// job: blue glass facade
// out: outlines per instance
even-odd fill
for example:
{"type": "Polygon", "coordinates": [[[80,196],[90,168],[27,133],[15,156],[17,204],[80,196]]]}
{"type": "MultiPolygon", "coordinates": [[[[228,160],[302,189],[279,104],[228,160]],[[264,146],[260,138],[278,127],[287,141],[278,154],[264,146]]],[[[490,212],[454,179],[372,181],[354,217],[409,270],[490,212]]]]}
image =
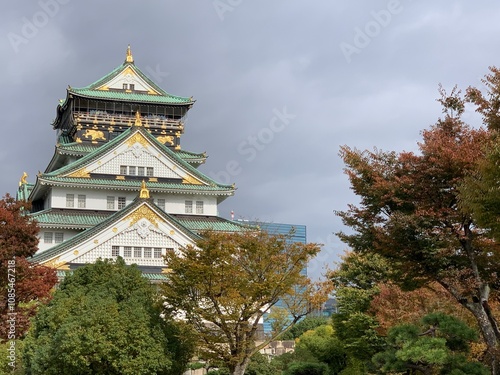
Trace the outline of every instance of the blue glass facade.
{"type": "MultiPolygon", "coordinates": [[[[248,224],[255,225],[259,226],[261,229],[266,231],[271,234],[280,235],[290,235],[289,241],[292,243],[298,242],[303,243],[307,243],[306,227],[305,225],[287,224],[280,223],[260,222],[247,222],[248,224]]],[[[263,326],[264,334],[269,334],[272,330],[271,326],[272,320],[268,318],[268,314],[265,314],[263,326]]],[[[307,268],[303,268],[302,274],[307,275],[307,268]]],[[[274,306],[281,307],[281,303],[279,302],[274,306]]]]}

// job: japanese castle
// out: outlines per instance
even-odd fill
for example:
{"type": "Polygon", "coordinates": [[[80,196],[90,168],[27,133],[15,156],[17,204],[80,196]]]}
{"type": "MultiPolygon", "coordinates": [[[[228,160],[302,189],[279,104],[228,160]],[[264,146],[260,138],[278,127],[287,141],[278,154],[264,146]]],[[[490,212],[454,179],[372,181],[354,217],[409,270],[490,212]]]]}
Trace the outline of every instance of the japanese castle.
{"type": "Polygon", "coordinates": [[[219,184],[196,169],[207,159],[205,153],[197,153],[181,150],[181,142],[186,114],[195,102],[192,97],[172,96],[154,83],[136,66],[129,46],[123,63],[101,79],[83,88],[67,87],[66,99],[59,101],[53,127],[57,134],[55,152],[44,172],[37,175],[35,183],[28,183],[26,173],[20,180],[17,198],[32,201],[31,217],[37,221],[41,227],[39,249],[32,261],[56,268],[61,271],[73,269],[101,258],[123,257],[128,264],[138,264],[144,275],[153,280],[163,279],[167,271],[163,256],[167,250],[194,244],[204,230],[238,231],[244,229],[246,225],[218,217],[218,204],[235,193],[234,185],[219,184]]]}

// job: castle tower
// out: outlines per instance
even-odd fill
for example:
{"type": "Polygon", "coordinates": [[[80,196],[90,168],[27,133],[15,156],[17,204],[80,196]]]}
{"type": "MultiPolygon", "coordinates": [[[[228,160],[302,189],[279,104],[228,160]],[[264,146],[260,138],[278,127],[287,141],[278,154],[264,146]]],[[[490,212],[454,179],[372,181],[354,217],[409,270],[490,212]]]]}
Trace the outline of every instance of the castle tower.
{"type": "Polygon", "coordinates": [[[67,87],[66,99],[60,101],[53,127],[57,134],[55,153],[43,173],[39,173],[34,183],[30,184],[24,174],[19,184],[18,198],[32,201],[33,206],[30,214],[41,227],[39,250],[32,260],[61,270],[72,269],[100,258],[123,257],[128,264],[138,264],[145,274],[157,279],[165,269],[163,257],[166,251],[193,244],[203,230],[237,231],[244,229],[245,225],[218,217],[217,205],[235,192],[235,186],[220,184],[198,171],[197,167],[206,161],[206,154],[181,150],[181,141],[186,115],[195,102],[192,98],[171,95],[154,83],[136,66],[129,46],[123,63],[101,79],[83,88],[67,87]]]}

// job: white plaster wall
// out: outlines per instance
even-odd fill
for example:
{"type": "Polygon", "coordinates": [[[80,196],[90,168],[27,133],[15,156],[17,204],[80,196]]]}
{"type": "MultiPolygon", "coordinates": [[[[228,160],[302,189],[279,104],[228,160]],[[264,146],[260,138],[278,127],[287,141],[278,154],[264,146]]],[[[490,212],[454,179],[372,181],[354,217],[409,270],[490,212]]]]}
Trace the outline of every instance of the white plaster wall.
{"type": "Polygon", "coordinates": [[[200,200],[204,202],[204,211],[203,216],[213,216],[217,215],[217,198],[212,196],[192,195],[176,195],[168,194],[152,193],[151,195],[154,199],[156,204],[158,198],[166,200],[165,207],[166,212],[176,214],[185,214],[185,200],[193,200],[193,215],[196,215],[196,201],[200,200]]]}
{"type": "Polygon", "coordinates": [[[75,203],[73,208],[78,209],[78,195],[86,195],[86,205],[85,209],[92,210],[107,210],[107,196],[115,196],[115,209],[117,206],[117,197],[126,197],[126,205],[130,204],[140,192],[128,192],[117,190],[98,190],[84,189],[70,188],[54,187],[52,190],[52,208],[66,208],[66,194],[74,194],[75,197],[74,202],[75,203]]]}
{"type": "Polygon", "coordinates": [[[64,237],[63,237],[65,242],[66,241],[74,236],[79,233],[80,233],[80,231],[64,229],[55,229],[49,228],[51,229],[41,229],[38,235],[39,241],[38,248],[39,248],[37,252],[38,253],[45,251],[59,244],[54,242],[47,244],[44,241],[44,233],[47,232],[51,232],[53,233],[58,232],[58,233],[62,232],[64,237]]]}

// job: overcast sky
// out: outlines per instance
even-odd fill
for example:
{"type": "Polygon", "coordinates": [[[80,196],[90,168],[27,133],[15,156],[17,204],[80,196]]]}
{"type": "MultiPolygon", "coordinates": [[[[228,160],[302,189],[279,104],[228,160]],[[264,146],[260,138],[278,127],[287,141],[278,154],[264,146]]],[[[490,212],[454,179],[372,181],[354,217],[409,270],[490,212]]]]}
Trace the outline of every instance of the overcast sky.
{"type": "MultiPolygon", "coordinates": [[[[1,168],[0,192],[15,194],[20,177],[26,170],[29,182],[34,183],[37,171],[44,170],[54,152],[55,134],[51,126],[59,99],[65,98],[67,86],[80,87],[94,82],[123,62],[127,45],[131,46],[136,65],[170,94],[195,97],[196,102],[189,115],[181,142],[183,149],[198,152],[206,151],[209,157],[201,171],[223,183],[235,183],[238,191],[220,206],[220,216],[228,218],[233,209],[235,218],[307,225],[308,241],[324,243],[322,253],[310,264],[309,273],[318,278],[325,265],[331,265],[346,248],[334,234],[343,228],[334,212],[357,200],[350,190],[338,152],[341,144],[362,149],[415,150],[421,131],[436,122],[441,113],[437,99],[439,82],[450,91],[455,84],[464,89],[470,85],[481,87],[480,80],[492,65],[500,65],[500,4],[495,1],[421,1],[401,0],[325,1],[259,0],[153,1],[41,0],[3,2],[0,17],[0,85],[0,104],[2,119],[0,156],[1,168]]],[[[466,114],[465,119],[479,127],[480,121],[474,114],[466,114]]]]}

